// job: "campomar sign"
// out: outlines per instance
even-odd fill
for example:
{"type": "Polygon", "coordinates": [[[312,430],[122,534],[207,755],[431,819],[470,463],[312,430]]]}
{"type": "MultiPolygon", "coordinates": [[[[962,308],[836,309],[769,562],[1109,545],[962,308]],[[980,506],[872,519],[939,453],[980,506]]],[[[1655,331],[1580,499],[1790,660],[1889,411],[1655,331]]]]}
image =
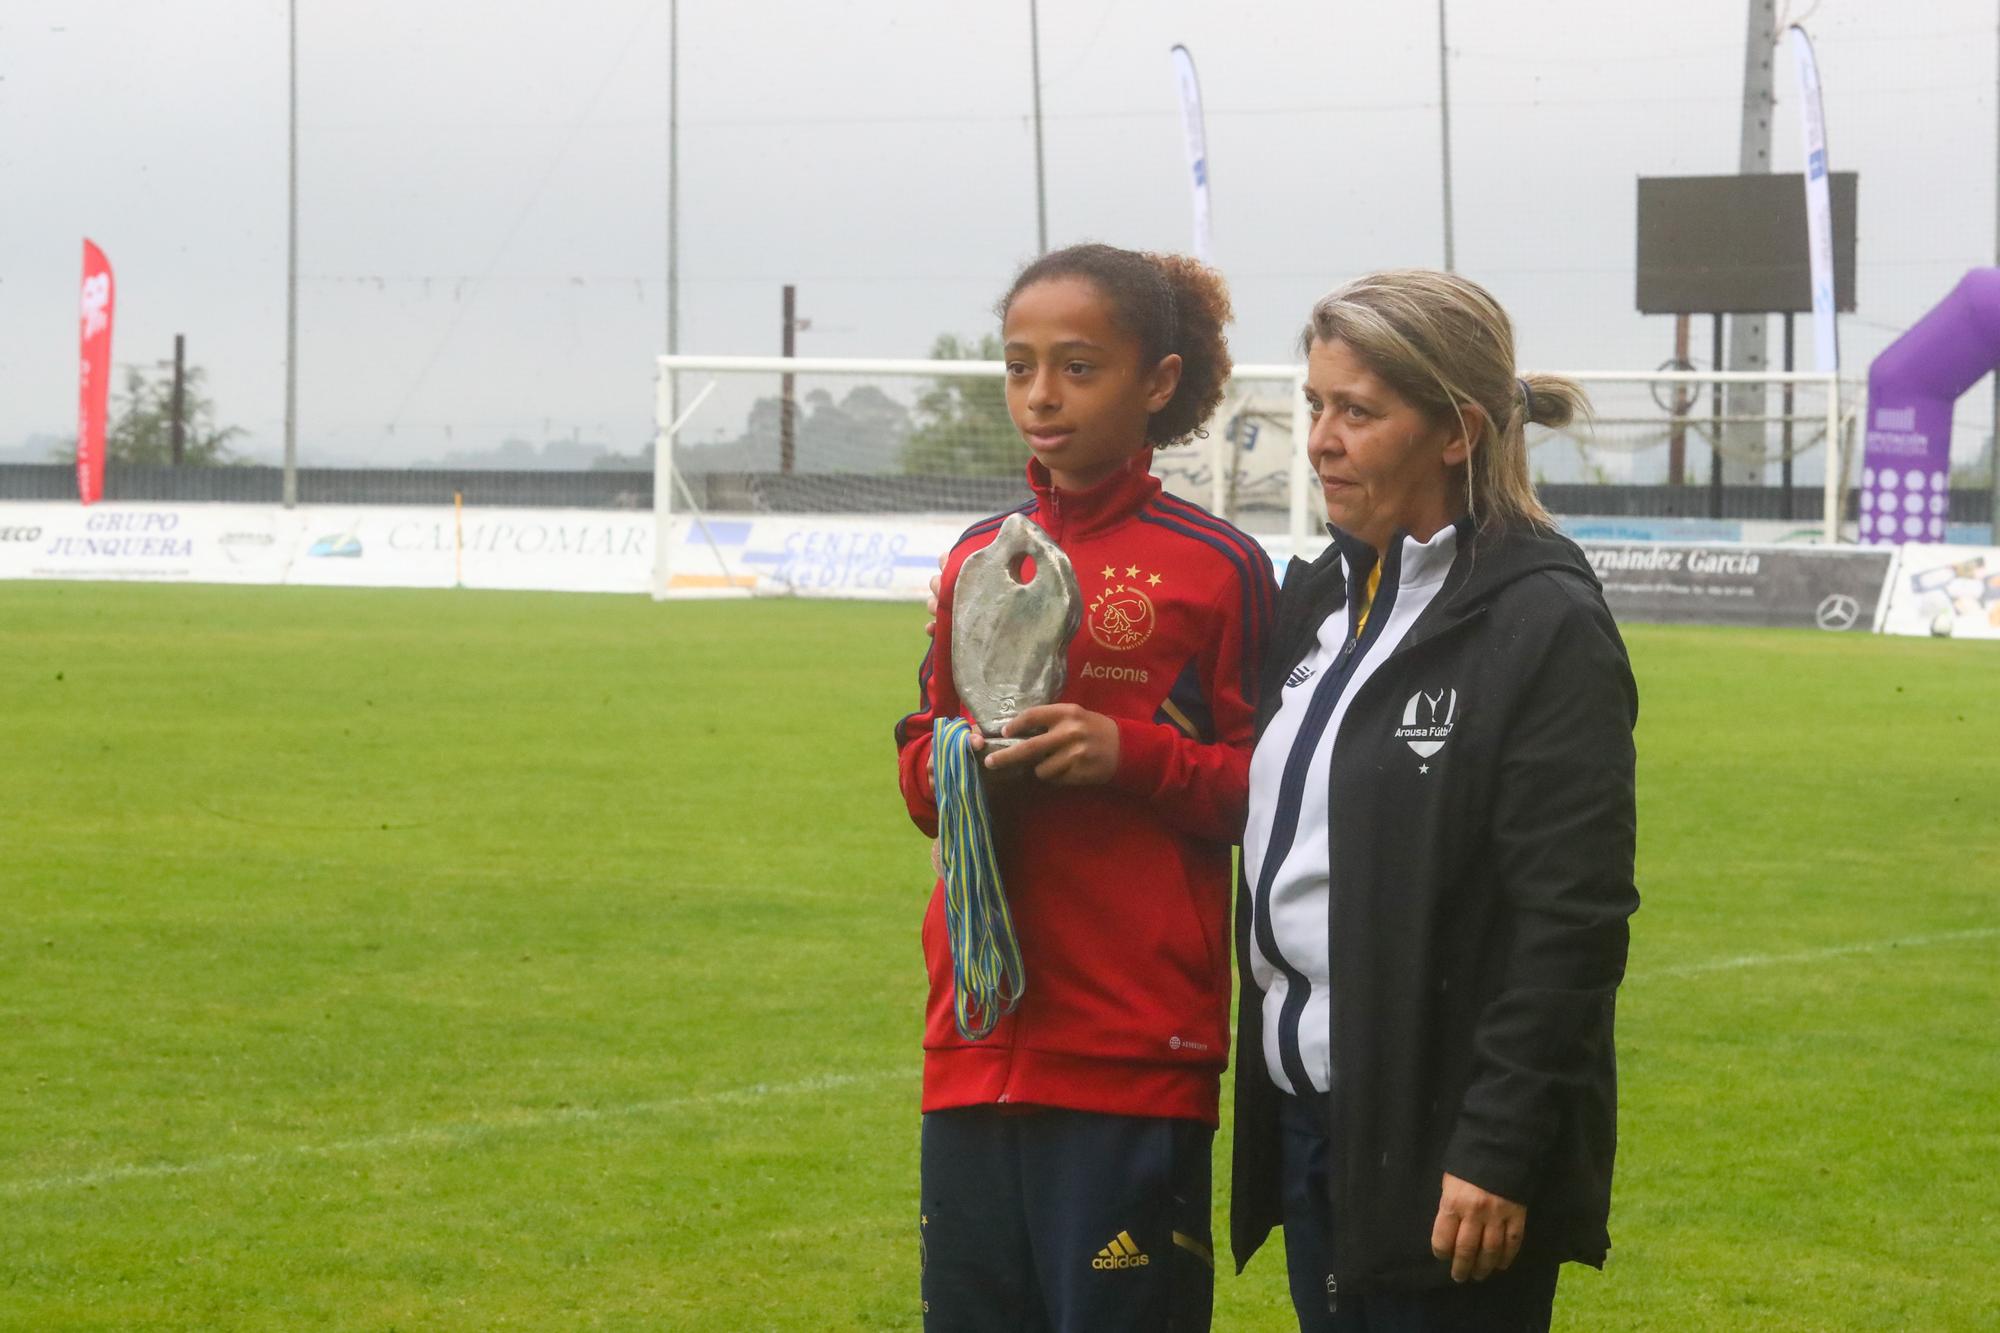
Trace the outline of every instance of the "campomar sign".
{"type": "MultiPolygon", "coordinates": [[[[938,564],[970,519],[929,516],[900,519],[826,515],[676,515],[662,534],[647,511],[485,509],[460,513],[440,506],[282,507],[271,505],[35,502],[0,502],[0,579],[129,579],[366,587],[452,587],[640,593],[654,586],[656,536],[669,545],[667,596],[783,595],[922,600],[938,564]]],[[[1886,626],[1895,632],[2000,636],[2000,550],[1934,547],[1841,547],[1718,540],[1710,531],[1660,533],[1671,540],[1641,540],[1621,529],[1616,539],[1581,540],[1615,615],[1626,621],[1813,628],[1866,633],[1886,626]],[[1893,563],[1901,559],[1894,606],[1886,596],[1893,563]]],[[[1405,727],[1434,729],[1450,722],[1420,700],[1405,727]]],[[[1267,537],[1265,547],[1282,566],[1291,543],[1267,537]]],[[[1439,737],[1411,733],[1405,740],[1426,745],[1439,737]]]]}

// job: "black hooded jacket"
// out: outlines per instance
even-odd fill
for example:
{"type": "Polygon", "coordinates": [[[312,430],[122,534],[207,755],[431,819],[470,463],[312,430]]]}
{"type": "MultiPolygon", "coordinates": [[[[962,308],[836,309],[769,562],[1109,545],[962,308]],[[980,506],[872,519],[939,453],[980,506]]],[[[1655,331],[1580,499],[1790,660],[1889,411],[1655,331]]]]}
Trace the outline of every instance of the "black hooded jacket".
{"type": "MultiPolygon", "coordinates": [[[[1518,523],[1462,535],[1447,581],[1395,652],[1355,693],[1334,745],[1328,797],[1331,852],[1329,914],[1332,1093],[1327,1098],[1336,1240],[1327,1264],[1342,1293],[1446,1284],[1449,1265],[1432,1257],[1429,1240],[1446,1171],[1528,1208],[1522,1260],[1604,1262],[1615,1139],[1614,1003],[1637,899],[1633,878],[1636,691],[1623,643],[1586,558],[1569,539],[1518,523]],[[1430,709],[1413,718],[1421,696],[1455,689],[1458,703],[1441,737],[1430,709]],[[1443,740],[1420,756],[1410,740],[1443,740]]],[[[1236,930],[1241,996],[1238,1028],[1231,1242],[1239,1270],[1281,1219],[1279,1092],[1262,1063],[1262,997],[1250,970],[1250,896],[1239,887],[1236,930]]],[[[1375,558],[1372,550],[1341,535],[1315,563],[1291,562],[1258,695],[1260,737],[1276,711],[1285,677],[1309,653],[1325,616],[1342,611],[1375,558]]]]}

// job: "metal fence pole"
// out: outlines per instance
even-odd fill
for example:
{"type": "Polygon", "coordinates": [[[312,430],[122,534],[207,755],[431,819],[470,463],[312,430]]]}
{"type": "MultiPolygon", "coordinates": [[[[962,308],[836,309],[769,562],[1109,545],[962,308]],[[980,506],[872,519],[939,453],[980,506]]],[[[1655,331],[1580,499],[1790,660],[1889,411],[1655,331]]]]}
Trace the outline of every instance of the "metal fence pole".
{"type": "Polygon", "coordinates": [[[1826,376],[1827,413],[1826,432],[1826,473],[1823,491],[1823,545],[1837,545],[1840,541],[1845,465],[1840,438],[1840,404],[1841,390],[1839,374],[1833,373],[1826,376]]]}
{"type": "Polygon", "coordinates": [[[652,595],[656,600],[666,596],[671,581],[671,544],[669,537],[673,503],[672,496],[673,445],[671,428],[676,416],[676,372],[663,363],[658,366],[653,494],[655,518],[654,533],[654,563],[652,595]]]}

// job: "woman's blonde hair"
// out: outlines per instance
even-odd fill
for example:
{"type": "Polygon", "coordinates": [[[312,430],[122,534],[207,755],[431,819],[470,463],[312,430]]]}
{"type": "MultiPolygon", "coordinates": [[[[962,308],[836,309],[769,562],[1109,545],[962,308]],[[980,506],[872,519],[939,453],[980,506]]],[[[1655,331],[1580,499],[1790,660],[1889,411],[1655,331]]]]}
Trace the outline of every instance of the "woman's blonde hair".
{"type": "Polygon", "coordinates": [[[1525,430],[1529,423],[1560,429],[1591,411],[1582,386],[1564,377],[1540,374],[1517,377],[1512,322],[1490,292],[1463,277],[1435,270],[1403,269],[1375,272],[1355,279],[1318,300],[1299,344],[1306,355],[1317,342],[1341,341],[1375,374],[1436,421],[1456,416],[1463,427],[1468,423],[1461,406],[1474,403],[1483,410],[1486,426],[1469,440],[1470,452],[1463,479],[1466,507],[1478,527],[1515,520],[1551,527],[1554,523],[1537,498],[1528,464],[1525,430]]]}

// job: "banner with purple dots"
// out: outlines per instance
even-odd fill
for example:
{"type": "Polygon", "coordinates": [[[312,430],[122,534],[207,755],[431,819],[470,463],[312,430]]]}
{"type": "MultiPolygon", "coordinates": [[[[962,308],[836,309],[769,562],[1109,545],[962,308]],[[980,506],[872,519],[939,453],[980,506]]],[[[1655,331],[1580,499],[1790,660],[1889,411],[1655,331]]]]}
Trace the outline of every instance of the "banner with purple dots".
{"type": "Polygon", "coordinates": [[[1949,295],[1880,354],[1870,366],[1867,430],[1858,502],[1861,540],[1876,545],[1942,541],[1947,533],[1953,408],[1958,397],[2000,364],[2000,268],[1970,270],[1949,295]]]}
{"type": "MultiPolygon", "coordinates": [[[[1949,511],[1949,435],[1944,436],[1947,448],[1935,452],[1926,447],[1921,454],[1883,450],[1877,447],[1877,436],[1886,432],[1870,429],[1859,491],[1859,525],[1863,541],[1874,544],[1899,544],[1905,542],[1938,542],[1944,539],[1949,511]]],[[[1914,414],[1915,408],[1879,410],[1873,415],[1895,421],[1914,414]]]]}

